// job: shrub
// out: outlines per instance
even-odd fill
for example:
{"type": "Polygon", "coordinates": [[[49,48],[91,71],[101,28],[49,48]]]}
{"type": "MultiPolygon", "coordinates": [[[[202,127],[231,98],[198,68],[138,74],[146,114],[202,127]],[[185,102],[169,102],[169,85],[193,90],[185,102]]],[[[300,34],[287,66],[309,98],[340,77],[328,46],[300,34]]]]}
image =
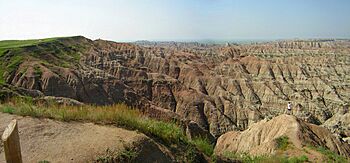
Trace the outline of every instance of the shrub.
{"type": "Polygon", "coordinates": [[[277,148],[284,151],[285,150],[288,148],[289,144],[290,144],[289,139],[287,136],[282,136],[280,137],[279,137],[275,139],[277,148]]]}
{"type": "Polygon", "coordinates": [[[214,149],[214,145],[210,143],[210,142],[207,138],[203,138],[199,137],[191,141],[192,143],[193,144],[202,152],[206,154],[207,156],[211,156],[213,153],[214,149]]]}
{"type": "Polygon", "coordinates": [[[135,149],[130,148],[126,148],[124,151],[120,152],[118,156],[117,157],[118,160],[122,162],[123,161],[129,161],[135,159],[137,157],[138,153],[135,149]]]}

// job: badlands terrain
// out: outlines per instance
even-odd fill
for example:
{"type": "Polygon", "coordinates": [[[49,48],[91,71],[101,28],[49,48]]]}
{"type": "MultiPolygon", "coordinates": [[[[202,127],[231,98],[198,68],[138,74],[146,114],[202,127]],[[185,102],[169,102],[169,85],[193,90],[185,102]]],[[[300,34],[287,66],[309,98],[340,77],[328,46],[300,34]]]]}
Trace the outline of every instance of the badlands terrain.
{"type": "MultiPolygon", "coordinates": [[[[16,97],[30,97],[36,100],[49,100],[64,105],[82,106],[87,105],[108,105],[123,103],[138,110],[147,117],[162,121],[176,121],[183,128],[187,138],[204,137],[215,146],[214,156],[200,156],[202,162],[215,160],[231,162],[241,160],[237,157],[227,158],[229,154],[246,153],[253,155],[279,154],[293,157],[303,155],[310,161],[321,162],[327,159],[323,151],[332,152],[340,157],[350,157],[350,114],[349,110],[350,100],[350,40],[293,40],[246,44],[229,44],[223,45],[215,44],[168,42],[154,42],[142,41],[131,43],[120,43],[102,40],[91,40],[81,36],[35,40],[13,41],[0,41],[0,96],[2,101],[16,97]],[[293,105],[292,115],[285,115],[288,101],[293,105]],[[280,138],[286,145],[286,149],[277,148],[280,138]],[[318,150],[320,146],[324,150],[318,150]]],[[[142,139],[150,144],[157,151],[158,161],[178,162],[171,149],[164,152],[163,145],[142,134],[114,127],[110,132],[118,132],[116,139],[122,138],[124,133],[134,137],[123,141],[130,142],[142,139]]],[[[87,130],[94,128],[106,133],[106,126],[95,126],[91,124],[63,124],[49,120],[47,130],[56,125],[67,125],[74,129],[87,130]]],[[[77,133],[70,135],[63,135],[56,131],[59,136],[51,139],[64,142],[63,137],[71,137],[73,141],[78,141],[74,137],[82,137],[77,133]]],[[[1,132],[6,124],[3,118],[13,119],[13,115],[2,113],[1,118],[1,132]]],[[[39,120],[19,117],[27,125],[44,122],[39,120]]],[[[118,140],[104,140],[106,145],[112,142],[124,148],[118,140]]],[[[23,131],[23,141],[29,143],[28,134],[23,131]]],[[[92,159],[78,156],[79,161],[83,162],[92,159]]],[[[31,159],[55,158],[42,155],[31,159]]],[[[92,140],[90,145],[79,144],[85,149],[96,141],[92,140]]],[[[56,151],[61,154],[73,149],[56,151]]],[[[101,144],[96,146],[96,150],[102,149],[101,144]]],[[[33,150],[44,150],[36,146],[33,150]]],[[[84,139],[93,139],[87,135],[84,139]]],[[[29,151],[28,146],[23,149],[29,151]]]]}

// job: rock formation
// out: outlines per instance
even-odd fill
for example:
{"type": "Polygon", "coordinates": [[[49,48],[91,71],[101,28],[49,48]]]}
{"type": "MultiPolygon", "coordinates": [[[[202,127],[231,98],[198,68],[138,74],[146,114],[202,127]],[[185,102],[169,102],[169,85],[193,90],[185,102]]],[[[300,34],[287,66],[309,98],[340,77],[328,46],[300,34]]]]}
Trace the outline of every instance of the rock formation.
{"type": "Polygon", "coordinates": [[[215,153],[219,155],[225,152],[243,153],[246,152],[255,155],[271,154],[275,154],[278,149],[276,145],[276,139],[284,136],[288,137],[290,142],[298,151],[302,152],[303,147],[314,146],[322,146],[331,150],[341,155],[348,157],[350,156],[350,145],[341,142],[335,137],[331,133],[331,132],[324,128],[313,124],[307,123],[299,119],[294,116],[288,115],[280,115],[268,121],[266,120],[261,121],[252,125],[246,130],[242,132],[232,131],[222,135],[218,140],[215,150],[215,153]]]}
{"type": "Polygon", "coordinates": [[[346,141],[350,144],[350,117],[349,106],[344,106],[344,108],[340,108],[339,111],[324,123],[323,126],[327,128],[334,133],[335,133],[336,136],[346,141]]]}
{"type": "Polygon", "coordinates": [[[12,49],[8,49],[0,55],[4,67],[10,67],[16,55],[26,56],[20,63],[12,65],[13,69],[8,69],[3,75],[7,84],[19,88],[38,91],[44,96],[52,96],[70,98],[81,102],[102,105],[122,102],[137,107],[154,116],[170,115],[161,118],[170,119],[174,116],[182,119],[195,121],[203,130],[210,132],[216,138],[228,131],[234,130],[238,131],[247,129],[250,125],[265,118],[271,118],[284,112],[288,101],[292,102],[294,114],[303,119],[315,124],[321,124],[333,117],[341,107],[349,105],[350,97],[349,73],[350,69],[350,41],[344,40],[305,40],[285,41],[246,45],[233,45],[229,46],[210,44],[168,42],[164,43],[143,42],[133,43],[119,43],[101,40],[93,41],[80,36],[79,37],[61,38],[51,42],[40,43],[36,45],[21,47],[20,52],[12,49]]]}
{"type": "MultiPolygon", "coordinates": [[[[112,158],[116,158],[115,162],[124,162],[119,157],[120,153],[125,152],[133,152],[134,155],[129,157],[136,157],[131,161],[138,162],[175,162],[175,159],[173,155],[165,146],[154,141],[150,138],[142,134],[135,131],[131,131],[120,128],[108,126],[101,126],[90,123],[69,123],[56,121],[48,119],[37,119],[29,117],[23,117],[0,113],[0,133],[2,133],[9,122],[13,119],[18,119],[22,156],[24,162],[40,162],[45,160],[49,162],[106,162],[112,158]]],[[[2,146],[1,138],[0,140],[0,162],[6,162],[4,152],[2,146]]]]}

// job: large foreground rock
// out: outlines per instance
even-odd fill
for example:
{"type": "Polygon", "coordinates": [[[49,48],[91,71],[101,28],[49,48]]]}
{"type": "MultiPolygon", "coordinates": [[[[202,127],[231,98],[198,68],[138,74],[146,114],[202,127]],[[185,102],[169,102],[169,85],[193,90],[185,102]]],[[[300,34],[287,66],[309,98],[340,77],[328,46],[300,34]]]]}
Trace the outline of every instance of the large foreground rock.
{"type": "MultiPolygon", "coordinates": [[[[92,162],[99,158],[103,158],[116,156],[118,152],[122,152],[128,149],[134,149],[137,153],[135,160],[137,162],[173,162],[173,157],[169,151],[163,146],[153,141],[153,140],[142,134],[137,132],[114,127],[101,126],[90,123],[82,123],[72,122],[70,123],[55,121],[47,119],[38,119],[27,117],[23,117],[0,113],[0,133],[2,134],[5,128],[12,119],[17,119],[19,126],[19,133],[22,152],[23,162],[28,163],[36,163],[40,161],[46,160],[50,162],[56,163],[60,162],[69,163],[92,162]]],[[[3,151],[2,142],[0,142],[0,162],[3,163],[5,160],[3,151]]]]}
{"type": "Polygon", "coordinates": [[[350,156],[350,146],[347,144],[338,140],[337,138],[332,135],[330,131],[322,127],[305,122],[299,119],[294,116],[288,115],[281,115],[268,121],[266,120],[261,121],[252,125],[246,130],[242,132],[237,132],[233,131],[222,135],[218,140],[215,149],[216,154],[220,155],[227,151],[237,153],[242,153],[246,152],[254,155],[273,154],[277,151],[276,139],[283,136],[287,136],[291,144],[297,149],[301,149],[305,146],[322,146],[328,148],[333,151],[341,155],[348,157],[350,156]]]}

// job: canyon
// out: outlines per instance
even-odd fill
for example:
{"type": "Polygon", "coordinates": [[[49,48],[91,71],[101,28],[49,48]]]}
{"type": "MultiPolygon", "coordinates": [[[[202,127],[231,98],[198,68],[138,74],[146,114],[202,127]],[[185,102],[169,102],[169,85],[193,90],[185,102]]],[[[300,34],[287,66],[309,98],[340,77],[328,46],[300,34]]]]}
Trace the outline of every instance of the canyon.
{"type": "MultiPolygon", "coordinates": [[[[21,95],[30,96],[41,99],[50,98],[69,105],[82,105],[86,104],[109,105],[116,103],[123,103],[139,109],[151,117],[163,120],[178,120],[184,122],[189,133],[198,132],[209,137],[214,141],[222,135],[230,131],[243,132],[251,126],[262,121],[268,121],[286,112],[288,102],[292,102],[292,115],[308,124],[319,125],[329,129],[335,137],[341,141],[350,141],[349,113],[350,97],[350,41],[326,39],[322,40],[298,40],[276,41],[246,44],[217,44],[169,42],[149,42],[143,41],[131,43],[120,43],[103,40],[91,40],[81,36],[76,36],[45,41],[32,45],[14,48],[0,47],[0,53],[3,83],[1,87],[1,97],[5,98],[15,95],[21,95]],[[189,126],[194,126],[193,132],[189,126]]],[[[343,147],[348,151],[349,147],[343,147]]]]}

